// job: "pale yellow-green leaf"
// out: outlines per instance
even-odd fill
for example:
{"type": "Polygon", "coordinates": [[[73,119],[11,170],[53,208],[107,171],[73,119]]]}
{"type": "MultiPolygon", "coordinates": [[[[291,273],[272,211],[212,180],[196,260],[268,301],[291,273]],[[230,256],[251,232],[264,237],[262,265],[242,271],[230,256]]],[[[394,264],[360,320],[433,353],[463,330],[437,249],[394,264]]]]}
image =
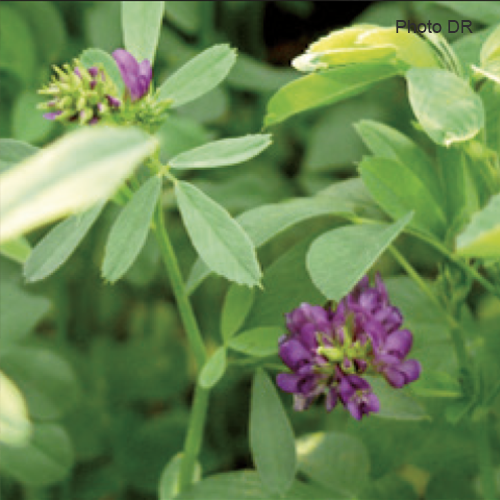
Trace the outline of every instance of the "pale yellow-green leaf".
{"type": "Polygon", "coordinates": [[[157,145],[157,140],[137,128],[116,128],[95,126],[90,128],[82,128],[63,137],[10,169],[0,176],[0,241],[9,241],[35,228],[69,214],[84,210],[100,200],[107,199],[143,160],[153,153],[157,145]]]}
{"type": "Polygon", "coordinates": [[[457,242],[457,250],[460,255],[471,257],[488,258],[496,258],[500,257],[500,194],[493,196],[487,205],[479,212],[474,215],[468,225],[458,237],[457,242]]]}
{"type": "Polygon", "coordinates": [[[0,397],[0,442],[13,446],[24,446],[29,440],[32,430],[31,423],[28,418],[27,407],[23,396],[15,384],[0,371],[0,380],[1,384],[0,397]]]}

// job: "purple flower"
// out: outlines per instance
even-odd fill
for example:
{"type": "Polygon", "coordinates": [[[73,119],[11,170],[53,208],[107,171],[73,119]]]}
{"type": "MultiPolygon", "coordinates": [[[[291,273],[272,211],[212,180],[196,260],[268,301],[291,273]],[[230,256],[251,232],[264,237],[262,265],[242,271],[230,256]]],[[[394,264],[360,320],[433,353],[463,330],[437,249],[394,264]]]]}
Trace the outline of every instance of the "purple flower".
{"type": "Polygon", "coordinates": [[[144,96],[149,90],[152,78],[152,69],[150,61],[145,59],[140,63],[136,60],[134,56],[124,49],[117,49],[112,54],[117,64],[124,82],[126,86],[131,99],[133,102],[144,96]]]}
{"type": "Polygon", "coordinates": [[[279,355],[291,372],[277,375],[277,384],[281,389],[294,395],[294,406],[296,410],[305,410],[319,395],[324,395],[326,410],[331,411],[339,400],[355,419],[360,420],[362,416],[379,410],[379,401],[368,382],[360,376],[365,372],[382,374],[391,386],[399,388],[417,379],[422,371],[419,361],[405,359],[412,347],[413,337],[409,330],[401,329],[403,318],[399,309],[390,303],[387,289],[378,274],[373,288],[366,275],[348,295],[341,300],[335,310],[305,303],[285,316],[288,333],[279,340],[279,355]]]}
{"type": "Polygon", "coordinates": [[[368,414],[371,412],[378,412],[380,407],[379,401],[376,395],[372,391],[370,384],[364,379],[356,375],[348,375],[343,377],[339,384],[338,391],[341,401],[355,419],[360,420],[364,414],[368,414]]]}

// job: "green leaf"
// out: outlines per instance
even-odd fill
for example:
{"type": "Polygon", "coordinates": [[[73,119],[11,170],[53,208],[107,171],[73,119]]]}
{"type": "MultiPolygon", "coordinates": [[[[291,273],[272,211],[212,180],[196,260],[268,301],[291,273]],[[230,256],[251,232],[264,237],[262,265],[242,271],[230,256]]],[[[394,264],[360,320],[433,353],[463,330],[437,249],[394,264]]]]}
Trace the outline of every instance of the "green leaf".
{"type": "Polygon", "coordinates": [[[216,45],[206,50],[195,57],[183,66],[163,83],[158,90],[158,99],[173,99],[172,108],[176,108],[193,100],[208,92],[215,87],[226,77],[236,60],[236,52],[227,45],[216,45]]]}
{"type": "Polygon", "coordinates": [[[160,127],[156,133],[158,139],[160,144],[160,161],[163,163],[168,163],[170,159],[179,154],[190,149],[195,148],[204,144],[209,140],[208,134],[204,127],[193,120],[180,116],[170,115],[160,127]]]}
{"type": "Polygon", "coordinates": [[[490,35],[483,44],[481,48],[480,55],[480,61],[482,67],[486,66],[489,62],[500,58],[500,23],[490,35]]]}
{"type": "MultiPolygon", "coordinates": [[[[441,392],[446,389],[447,393],[446,397],[451,397],[451,392],[456,390],[455,382],[459,379],[458,363],[451,339],[449,324],[443,310],[433,302],[429,298],[410,278],[401,276],[385,280],[391,301],[401,312],[404,319],[403,328],[410,330],[413,335],[413,346],[408,358],[418,359],[422,367],[422,371],[418,380],[412,383],[408,389],[408,393],[420,394],[420,387],[428,396],[441,392]]],[[[427,285],[432,288],[432,282],[427,285]]]]}
{"type": "Polygon", "coordinates": [[[234,350],[251,356],[262,357],[270,356],[278,353],[278,340],[284,333],[284,328],[270,326],[272,327],[259,327],[245,331],[230,340],[227,346],[234,350]]]}
{"type": "Polygon", "coordinates": [[[0,371],[1,392],[0,390],[0,442],[16,447],[26,445],[32,433],[32,426],[29,420],[25,401],[22,394],[13,382],[0,371]]]}
{"type": "Polygon", "coordinates": [[[339,301],[352,289],[386,249],[408,224],[412,217],[413,213],[409,213],[391,225],[377,224],[348,226],[335,229],[323,234],[313,242],[308,253],[306,263],[308,271],[317,288],[329,299],[339,301]]]}
{"type": "Polygon", "coordinates": [[[500,92],[497,91],[498,85],[490,81],[484,83],[481,88],[480,94],[485,106],[486,114],[486,132],[487,130],[486,144],[490,149],[500,151],[500,92]]]}
{"type": "Polygon", "coordinates": [[[181,1],[165,1],[165,17],[180,29],[188,34],[193,35],[197,34],[199,30],[201,19],[200,14],[201,10],[200,7],[200,2],[194,1],[187,2],[181,1]]]}
{"type": "Polygon", "coordinates": [[[328,175],[334,170],[347,168],[357,164],[366,150],[360,136],[352,126],[346,126],[346,123],[354,123],[363,118],[382,118],[384,114],[381,98],[374,99],[370,97],[370,90],[358,99],[349,99],[327,109],[321,114],[311,127],[307,142],[307,146],[302,165],[305,171],[317,173],[324,172],[328,175]]]}
{"type": "Polygon", "coordinates": [[[409,226],[426,233],[430,233],[439,236],[443,236],[446,226],[446,217],[443,209],[424,182],[418,173],[411,168],[408,163],[401,163],[392,159],[376,157],[365,157],[359,167],[361,177],[372,196],[389,216],[394,219],[398,219],[410,211],[414,211],[414,216],[409,226]]]}
{"type": "MultiPolygon", "coordinates": [[[[298,223],[305,221],[318,216],[351,213],[360,207],[359,198],[354,201],[342,198],[343,192],[353,194],[350,187],[354,184],[350,181],[338,182],[329,193],[312,198],[296,198],[280,203],[264,205],[249,210],[235,218],[249,236],[257,248],[265,244],[272,238],[298,223]]],[[[195,265],[187,282],[188,291],[192,292],[210,272],[205,264],[200,259],[195,265]]]]}
{"type": "Polygon", "coordinates": [[[200,386],[205,389],[209,389],[215,386],[224,374],[227,366],[226,353],[226,348],[222,346],[219,347],[205,364],[202,369],[200,374],[199,381],[200,386]]]}
{"type": "Polygon", "coordinates": [[[59,418],[68,412],[77,402],[79,395],[79,386],[73,370],[66,360],[53,352],[42,348],[14,347],[3,353],[1,359],[3,371],[16,383],[26,399],[30,416],[36,419],[50,420],[59,418]]]}
{"type": "Polygon", "coordinates": [[[370,384],[380,403],[380,408],[379,412],[372,414],[376,417],[403,420],[416,420],[431,419],[422,406],[413,398],[408,394],[407,388],[395,389],[386,382],[382,377],[363,376],[370,384]]]}
{"type": "Polygon", "coordinates": [[[180,212],[187,231],[193,244],[201,258],[215,273],[219,274],[232,281],[250,286],[258,285],[261,277],[261,273],[253,244],[248,236],[241,227],[230,215],[226,210],[208,197],[201,191],[187,182],[179,181],[175,185],[175,190],[180,212]]]}
{"type": "Polygon", "coordinates": [[[40,487],[45,486],[61,481],[70,471],[74,462],[74,455],[70,439],[62,426],[48,423],[36,423],[34,427],[34,432],[28,444],[23,447],[12,447],[4,444],[0,445],[0,467],[4,473],[10,475],[23,484],[40,487]]]}
{"type": "Polygon", "coordinates": [[[111,2],[99,2],[91,6],[87,9],[83,10],[83,25],[85,32],[85,39],[88,40],[88,45],[105,51],[110,53],[118,48],[123,46],[123,42],[121,16],[121,2],[117,1],[111,2]]]}
{"type": "Polygon", "coordinates": [[[179,110],[179,115],[190,119],[200,124],[209,124],[219,120],[223,122],[223,117],[228,113],[230,104],[228,90],[223,86],[217,86],[208,92],[195,99],[183,105],[179,110]]]}
{"type": "MultiPolygon", "coordinates": [[[[464,17],[464,19],[472,19],[477,20],[487,25],[494,24],[500,22],[500,6],[497,2],[485,1],[436,1],[436,3],[455,12],[464,17]]],[[[466,30],[465,33],[469,33],[466,30]]]]}
{"type": "Polygon", "coordinates": [[[471,88],[465,80],[444,69],[422,68],[412,68],[406,74],[410,104],[419,122],[427,134],[436,144],[448,147],[455,142],[466,141],[476,136],[484,126],[484,109],[481,99],[471,88]]]}
{"type": "Polygon", "coordinates": [[[122,1],[122,25],[125,48],[140,62],[145,59],[149,60],[152,66],[153,66],[156,51],[160,34],[160,30],[164,12],[165,2],[122,1]]]}
{"type": "Polygon", "coordinates": [[[278,68],[262,62],[245,54],[240,53],[236,62],[227,79],[228,84],[240,90],[263,93],[276,91],[281,87],[289,83],[298,77],[297,72],[290,68],[278,68]]]}
{"type": "Polygon", "coordinates": [[[73,212],[82,211],[103,199],[107,199],[138,165],[143,159],[152,154],[157,144],[155,139],[140,130],[132,128],[113,128],[95,126],[80,129],[61,138],[19,164],[0,175],[1,241],[12,239],[30,230],[73,212]]]}
{"type": "Polygon", "coordinates": [[[250,446],[254,463],[261,480],[265,487],[275,493],[284,494],[290,487],[295,477],[297,462],[293,431],[276,389],[266,373],[261,369],[257,369],[252,386],[250,417],[250,446]]]}
{"type": "Polygon", "coordinates": [[[58,61],[67,45],[67,35],[62,11],[52,2],[48,1],[40,1],[31,3],[19,2],[13,5],[27,23],[33,36],[36,41],[36,48],[44,63],[53,63],[58,61]]]}
{"type": "Polygon", "coordinates": [[[94,207],[87,211],[70,217],[60,223],[48,232],[37,244],[33,249],[23,268],[23,272],[25,277],[28,282],[33,282],[43,279],[52,274],[64,264],[78,246],[94,223],[103,209],[104,203],[99,203],[94,207]]]}
{"type": "MultiPolygon", "coordinates": [[[[179,477],[180,475],[180,469],[183,457],[183,453],[178,453],[169,461],[163,470],[159,481],[158,492],[159,500],[172,500],[177,497],[180,491],[179,477]]],[[[196,462],[191,483],[194,484],[200,480],[201,476],[201,468],[200,463],[196,462]]]]}
{"type": "Polygon", "coordinates": [[[121,95],[125,92],[125,86],[119,69],[113,57],[105,51],[94,48],[90,48],[83,51],[80,56],[79,59],[85,68],[89,68],[101,64],[106,72],[117,88],[118,94],[121,95]]]}
{"type": "Polygon", "coordinates": [[[176,498],[176,500],[259,500],[264,500],[269,498],[269,493],[263,486],[258,475],[255,471],[245,470],[241,471],[229,472],[217,474],[206,478],[182,492],[176,498]]]}
{"type": "Polygon", "coordinates": [[[221,336],[226,343],[240,328],[243,324],[252,306],[254,297],[254,289],[234,283],[230,285],[226,294],[223,305],[221,315],[221,336]]]}
{"type": "Polygon", "coordinates": [[[457,239],[457,250],[459,254],[467,257],[492,258],[496,258],[500,257],[500,193],[491,198],[489,202],[481,211],[476,213],[457,239]]]}
{"type": "Polygon", "coordinates": [[[369,478],[370,460],[366,448],[360,440],[352,436],[335,432],[317,432],[300,437],[296,442],[299,469],[310,477],[313,481],[334,492],[343,498],[351,498],[361,491],[369,478]]]}
{"type": "Polygon", "coordinates": [[[295,80],[281,88],[270,100],[267,107],[267,112],[264,122],[265,127],[277,124],[300,112],[322,106],[329,105],[355,95],[362,93],[374,83],[398,74],[399,70],[393,65],[389,64],[368,64],[352,65],[311,74],[295,80]]]}
{"type": "Polygon", "coordinates": [[[31,246],[28,241],[25,237],[20,237],[8,241],[0,245],[0,254],[1,254],[19,263],[23,264],[28,258],[32,250],[31,246]]]}
{"type": "Polygon", "coordinates": [[[257,290],[254,304],[245,324],[245,329],[270,325],[284,328],[284,314],[299,306],[300,302],[307,302],[319,305],[323,300],[323,296],[314,285],[306,269],[306,253],[312,241],[318,233],[301,241],[285,252],[265,270],[262,290],[257,290]]]}
{"type": "Polygon", "coordinates": [[[15,139],[0,139],[0,173],[2,173],[9,169],[16,164],[26,159],[36,153],[39,149],[32,145],[15,139]]]}
{"type": "MultiPolygon", "coordinates": [[[[438,205],[442,204],[442,194],[439,177],[433,164],[425,152],[414,142],[409,138],[397,130],[382,123],[369,120],[363,120],[354,126],[366,145],[371,151],[375,157],[381,157],[391,159],[397,161],[414,174],[434,198],[434,202],[438,205]]],[[[442,219],[445,214],[441,213],[442,219]]],[[[437,209],[442,209],[439,205],[437,209]]]]}
{"type": "Polygon", "coordinates": [[[55,122],[44,118],[43,113],[36,109],[37,105],[42,102],[47,101],[43,97],[38,95],[33,91],[25,91],[18,95],[15,101],[12,111],[12,136],[16,139],[32,142],[39,142],[45,140],[54,128],[55,122]]]}
{"type": "Polygon", "coordinates": [[[169,161],[169,165],[173,168],[182,169],[201,169],[225,166],[241,163],[256,156],[271,144],[271,138],[270,134],[257,134],[236,138],[224,139],[212,142],[188,151],[183,152],[169,161]]]}
{"type": "Polygon", "coordinates": [[[51,303],[46,298],[29,294],[12,282],[2,280],[0,283],[0,330],[2,333],[2,343],[5,345],[21,340],[25,335],[29,333],[40,320],[49,310],[51,303]]]}
{"type": "Polygon", "coordinates": [[[30,86],[33,84],[36,59],[36,48],[30,27],[25,20],[23,16],[19,13],[10,5],[3,3],[0,6],[0,69],[13,73],[23,85],[30,86]]]}
{"type": "Polygon", "coordinates": [[[437,157],[442,177],[448,216],[450,223],[449,231],[452,237],[457,231],[470,216],[474,212],[478,209],[478,200],[472,183],[469,178],[465,154],[462,148],[451,148],[437,147],[437,157]]]}
{"type": "Polygon", "coordinates": [[[145,243],[157,201],[160,195],[162,183],[162,179],[154,175],[140,187],[120,213],[109,234],[105,249],[105,253],[101,271],[103,278],[113,283],[122,277],[134,262],[145,243]]]}
{"type": "Polygon", "coordinates": [[[269,500],[273,499],[292,500],[337,500],[332,497],[331,493],[317,486],[299,481],[295,481],[285,495],[275,496],[270,494],[269,490],[265,488],[258,474],[252,470],[241,470],[239,471],[229,472],[213,475],[186,489],[177,496],[175,500],[269,500]]]}
{"type": "Polygon", "coordinates": [[[411,393],[418,396],[427,397],[452,398],[460,398],[462,395],[462,391],[458,379],[443,371],[425,371],[425,379],[419,380],[414,384],[410,385],[411,393]]]}

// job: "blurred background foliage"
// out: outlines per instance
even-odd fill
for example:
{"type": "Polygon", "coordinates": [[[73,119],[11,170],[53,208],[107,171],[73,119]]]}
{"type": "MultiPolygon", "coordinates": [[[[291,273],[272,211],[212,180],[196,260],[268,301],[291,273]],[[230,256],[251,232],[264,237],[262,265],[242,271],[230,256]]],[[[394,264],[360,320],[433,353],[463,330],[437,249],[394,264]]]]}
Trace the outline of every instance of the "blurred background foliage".
{"type": "MultiPolygon", "coordinates": [[[[0,455],[2,477],[0,492],[5,500],[81,499],[154,499],[162,467],[182,448],[192,389],[193,372],[173,298],[153,240],[149,241],[126,277],[114,286],[104,284],[99,275],[105,239],[119,209],[110,205],[66,265],[45,281],[30,285],[23,283],[19,264],[0,257],[2,345],[0,367],[23,390],[36,431],[28,451],[0,455]]],[[[238,61],[225,82],[213,91],[177,111],[162,127],[162,154],[168,157],[212,139],[260,132],[267,102],[279,87],[300,76],[289,64],[309,43],[332,30],[358,22],[393,26],[396,19],[442,22],[457,15],[443,2],[315,2],[303,1],[253,2],[247,1],[191,2],[167,1],[153,78],[157,85],[197,53],[216,43],[228,42],[239,51],[238,61]]],[[[425,138],[414,130],[403,79],[391,79],[373,87],[366,93],[329,108],[307,112],[273,128],[273,146],[242,167],[184,174],[236,216],[247,209],[291,197],[311,195],[337,181],[356,175],[356,165],[367,152],[352,125],[365,117],[396,127],[426,147],[425,138]]],[[[36,92],[50,77],[52,65],[70,61],[90,46],[109,51],[122,47],[119,1],[21,2],[3,1],[0,6],[0,135],[42,146],[65,132],[59,123],[44,120],[35,107],[40,100],[36,92]]],[[[474,449],[458,428],[439,422],[405,423],[370,418],[358,424],[340,410],[326,416],[322,408],[316,408],[291,417],[297,435],[318,430],[343,430],[362,439],[371,457],[371,476],[380,481],[380,498],[389,498],[385,477],[396,470],[402,482],[389,484],[394,498],[415,498],[425,490],[428,499],[455,498],[475,498],[478,492],[473,480],[474,449]],[[438,468],[439,476],[429,476],[438,468]]],[[[251,466],[247,436],[250,381],[254,366],[235,361],[213,393],[201,462],[204,475],[251,466]]],[[[265,270],[267,293],[259,302],[273,301],[272,316],[278,325],[285,311],[279,307],[319,298],[303,266],[307,237],[338,223],[330,217],[320,217],[294,227],[265,245],[258,253],[265,270]]],[[[195,309],[208,345],[215,349],[220,341],[220,311],[228,283],[211,276],[193,295],[195,309]]],[[[196,255],[179,222],[171,192],[164,192],[164,205],[171,208],[168,225],[186,277],[196,255]]],[[[435,257],[428,248],[401,240],[406,255],[424,275],[433,276],[435,257]]],[[[477,298],[477,309],[494,327],[497,305],[477,298]]],[[[388,256],[378,262],[378,270],[396,275],[398,267],[388,256]]],[[[246,324],[257,327],[265,316],[255,307],[246,324]]],[[[473,33],[499,20],[474,19],[473,33]]],[[[433,401],[427,410],[437,417],[443,412],[443,404],[433,401]]],[[[28,236],[33,245],[48,231],[46,227],[28,236]]],[[[490,337],[492,352],[499,351],[498,337],[490,337]]],[[[452,43],[462,35],[446,35],[452,43]]],[[[500,376],[496,367],[491,376],[500,376]]]]}

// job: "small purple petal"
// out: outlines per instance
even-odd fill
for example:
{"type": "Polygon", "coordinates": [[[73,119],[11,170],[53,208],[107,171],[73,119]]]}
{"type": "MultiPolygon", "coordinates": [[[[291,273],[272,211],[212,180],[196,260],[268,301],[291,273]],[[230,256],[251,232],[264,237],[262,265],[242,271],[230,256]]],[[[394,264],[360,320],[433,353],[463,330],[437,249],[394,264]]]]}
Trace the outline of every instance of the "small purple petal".
{"type": "Polygon", "coordinates": [[[93,77],[96,77],[98,75],[99,71],[97,67],[90,67],[88,70],[89,74],[93,77]]]}
{"type": "Polygon", "coordinates": [[[377,292],[379,293],[384,304],[388,304],[389,299],[387,289],[381,278],[380,274],[378,272],[375,277],[376,287],[377,292]]]}
{"type": "Polygon", "coordinates": [[[403,374],[405,378],[405,384],[411,383],[419,378],[421,371],[421,364],[417,360],[411,359],[407,360],[400,364],[399,369],[403,374]]]}
{"type": "Polygon", "coordinates": [[[348,380],[351,386],[356,390],[367,390],[371,389],[371,387],[369,383],[364,379],[356,375],[350,375],[346,377],[348,380]]]}
{"type": "Polygon", "coordinates": [[[380,299],[379,295],[376,290],[370,289],[365,291],[360,295],[359,302],[360,306],[364,309],[372,310],[376,308],[376,307],[380,305],[380,299]]]}
{"type": "Polygon", "coordinates": [[[362,416],[361,406],[357,400],[356,398],[353,398],[348,401],[346,407],[350,413],[356,420],[360,420],[362,416]]]}
{"type": "Polygon", "coordinates": [[[90,119],[88,123],[89,125],[93,125],[99,122],[100,118],[98,117],[94,117],[90,119]]]}
{"type": "Polygon", "coordinates": [[[388,382],[392,387],[397,388],[402,388],[405,384],[405,376],[398,370],[396,364],[396,367],[390,366],[386,367],[383,371],[385,377],[388,382]]]}
{"type": "Polygon", "coordinates": [[[42,116],[46,119],[51,120],[55,120],[57,116],[58,116],[63,112],[61,111],[54,111],[56,112],[52,112],[46,113],[42,116]]]}
{"type": "Polygon", "coordinates": [[[74,74],[75,74],[80,78],[82,78],[81,73],[78,67],[75,67],[74,70],[74,74]]]}
{"type": "Polygon", "coordinates": [[[378,398],[375,394],[371,393],[367,395],[367,399],[365,409],[366,409],[365,413],[374,412],[379,412],[380,408],[380,403],[378,398]]]}
{"type": "Polygon", "coordinates": [[[406,356],[411,349],[413,341],[413,336],[409,330],[399,330],[390,334],[387,338],[383,348],[386,353],[395,355],[402,359],[406,356]]]}
{"type": "Polygon", "coordinates": [[[109,105],[116,108],[120,107],[121,103],[120,99],[114,97],[109,95],[107,95],[105,96],[107,100],[109,105]]]}
{"type": "Polygon", "coordinates": [[[284,363],[292,370],[295,371],[299,369],[303,364],[307,362],[311,359],[312,355],[298,340],[292,338],[282,343],[279,350],[279,354],[284,363]]]}
{"type": "Polygon", "coordinates": [[[112,54],[117,64],[124,82],[129,92],[132,102],[142,97],[148,91],[152,76],[152,69],[149,61],[145,60],[139,64],[133,55],[123,49],[117,49],[112,54]]]}
{"type": "Polygon", "coordinates": [[[337,404],[338,398],[339,396],[336,388],[331,388],[328,392],[326,396],[325,407],[326,405],[326,410],[329,412],[333,410],[337,404]]]}
{"type": "Polygon", "coordinates": [[[142,87],[142,94],[144,95],[149,89],[152,78],[152,67],[150,61],[145,58],[139,65],[139,79],[141,83],[142,87]]]}
{"type": "Polygon", "coordinates": [[[290,393],[295,393],[299,392],[298,387],[299,381],[301,377],[297,375],[293,374],[286,373],[282,373],[277,375],[276,382],[279,387],[284,391],[290,393]]]}

